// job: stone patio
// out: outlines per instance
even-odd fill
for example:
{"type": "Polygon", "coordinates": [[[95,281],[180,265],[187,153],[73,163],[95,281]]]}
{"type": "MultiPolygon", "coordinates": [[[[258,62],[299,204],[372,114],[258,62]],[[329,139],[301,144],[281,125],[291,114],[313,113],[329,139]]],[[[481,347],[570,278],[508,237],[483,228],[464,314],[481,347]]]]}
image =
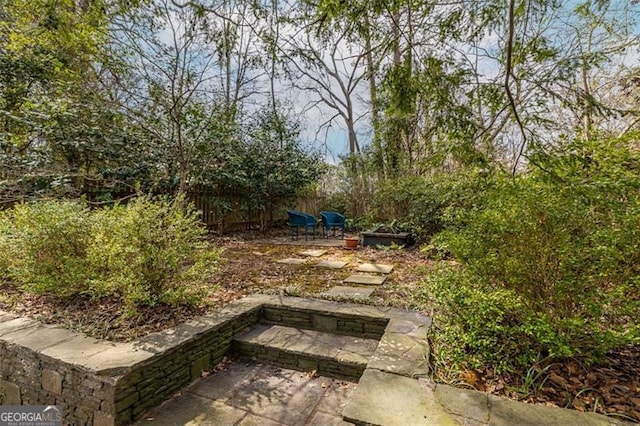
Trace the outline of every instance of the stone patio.
{"type": "Polygon", "coordinates": [[[356,388],[356,384],[258,363],[247,359],[239,359],[233,361],[222,370],[188,388],[180,395],[148,413],[137,425],[209,425],[224,426],[228,425],[257,426],[282,425],[316,425],[337,426],[350,424],[342,420],[342,412],[350,396],[356,388]]]}

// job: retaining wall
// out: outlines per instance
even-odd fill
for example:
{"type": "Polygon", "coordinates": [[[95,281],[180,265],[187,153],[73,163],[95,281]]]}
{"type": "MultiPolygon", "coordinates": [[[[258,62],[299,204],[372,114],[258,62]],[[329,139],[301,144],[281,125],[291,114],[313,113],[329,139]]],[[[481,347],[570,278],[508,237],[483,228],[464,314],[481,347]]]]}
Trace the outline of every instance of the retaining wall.
{"type": "Polygon", "coordinates": [[[369,365],[384,369],[405,369],[411,374],[425,375],[421,342],[415,356],[411,351],[398,355],[394,348],[398,346],[397,338],[409,339],[412,346],[425,338],[427,325],[421,317],[417,326],[413,313],[393,309],[315,300],[269,296],[251,296],[228,305],[218,312],[185,323],[173,329],[153,334],[129,343],[114,343],[89,338],[58,327],[49,326],[0,312],[0,396],[2,404],[11,405],[27,404],[62,405],[66,424],[122,425],[140,418],[146,410],[157,405],[190,383],[200,378],[202,373],[218,363],[231,351],[234,336],[246,331],[250,325],[260,321],[341,334],[380,339],[380,345],[369,365]],[[411,357],[400,363],[398,356],[411,357]]]}

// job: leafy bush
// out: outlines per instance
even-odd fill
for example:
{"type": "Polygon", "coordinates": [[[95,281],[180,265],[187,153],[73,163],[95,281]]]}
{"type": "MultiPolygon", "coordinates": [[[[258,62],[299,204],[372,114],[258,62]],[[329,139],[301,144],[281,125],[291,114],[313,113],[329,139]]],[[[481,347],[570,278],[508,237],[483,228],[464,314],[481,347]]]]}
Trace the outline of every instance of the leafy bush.
{"type": "Polygon", "coordinates": [[[437,273],[427,281],[426,287],[438,306],[437,320],[445,331],[436,335],[439,348],[450,347],[449,352],[441,351],[441,355],[453,363],[490,364],[501,369],[518,369],[545,357],[558,358],[579,356],[588,362],[596,361],[606,350],[640,340],[640,328],[632,319],[640,314],[640,281],[638,275],[640,260],[637,244],[640,233],[640,191],[640,164],[626,145],[582,144],[565,153],[535,160],[554,175],[534,173],[517,178],[498,177],[479,199],[477,206],[461,210],[453,217],[458,225],[439,234],[432,240],[432,245],[450,251],[460,263],[447,271],[437,273]],[[594,163],[584,168],[585,152],[594,163]]]}
{"type": "Polygon", "coordinates": [[[131,307],[139,303],[150,305],[161,302],[173,304],[194,303],[201,299],[202,291],[199,284],[215,271],[219,258],[219,252],[202,245],[201,238],[205,231],[193,209],[186,208],[183,199],[153,201],[141,196],[127,204],[91,211],[82,202],[62,201],[50,201],[18,205],[6,213],[0,223],[0,229],[9,229],[0,238],[0,255],[11,260],[6,268],[9,276],[23,285],[26,290],[38,293],[48,292],[64,297],[82,293],[97,297],[108,295],[118,296],[131,307]]]}
{"type": "Polygon", "coordinates": [[[185,209],[183,200],[179,199],[174,201],[162,200],[153,201],[141,196],[127,205],[96,211],[93,215],[94,222],[93,243],[87,253],[87,260],[100,275],[93,285],[96,292],[107,292],[119,294],[129,303],[153,304],[176,299],[175,294],[178,289],[188,299],[184,289],[188,288],[180,279],[182,270],[196,253],[195,249],[205,230],[192,209],[185,209]]]}
{"type": "Polygon", "coordinates": [[[372,162],[372,151],[366,146],[361,153],[356,155],[352,154],[340,157],[340,165],[329,167],[330,174],[324,178],[324,186],[332,191],[330,197],[326,200],[321,201],[319,208],[344,212],[345,216],[352,219],[356,222],[353,229],[357,229],[357,225],[367,216],[372,199],[376,191],[378,171],[372,162]]]}
{"type": "MultiPolygon", "coordinates": [[[[247,128],[247,142],[240,147],[239,155],[241,159],[239,168],[232,171],[234,175],[243,177],[236,187],[240,185],[244,208],[248,211],[269,209],[281,202],[287,202],[292,200],[309,186],[317,182],[324,172],[324,166],[319,152],[307,151],[301,144],[298,137],[300,130],[297,122],[272,105],[259,110],[247,128]]],[[[277,104],[277,108],[283,107],[277,104]]]]}
{"type": "Polygon", "coordinates": [[[483,177],[476,170],[462,170],[454,176],[447,174],[439,174],[428,177],[410,176],[388,181],[383,184],[376,193],[372,203],[372,207],[369,220],[371,225],[378,223],[394,223],[402,231],[410,232],[419,240],[424,240],[447,227],[454,225],[451,219],[452,212],[473,207],[478,202],[478,197],[491,182],[483,177]]]}
{"type": "Polygon", "coordinates": [[[79,203],[68,201],[47,201],[39,203],[20,204],[4,213],[5,240],[11,243],[0,245],[3,257],[8,260],[6,268],[10,276],[23,284],[27,290],[38,293],[50,292],[65,296],[88,291],[88,282],[91,278],[91,270],[86,261],[86,254],[91,241],[91,224],[87,207],[79,203]]]}
{"type": "Polygon", "coordinates": [[[477,277],[462,268],[450,267],[432,273],[426,280],[426,288],[439,308],[435,324],[435,350],[440,361],[450,365],[467,368],[479,368],[488,364],[499,371],[513,369],[513,365],[526,365],[539,356],[538,340],[552,341],[555,336],[548,326],[546,318],[535,314],[516,291],[502,288],[494,288],[486,283],[478,281],[477,277]]]}
{"type": "Polygon", "coordinates": [[[0,279],[9,274],[9,267],[11,259],[13,258],[12,251],[11,230],[12,228],[10,220],[4,212],[0,210],[0,279]]]}

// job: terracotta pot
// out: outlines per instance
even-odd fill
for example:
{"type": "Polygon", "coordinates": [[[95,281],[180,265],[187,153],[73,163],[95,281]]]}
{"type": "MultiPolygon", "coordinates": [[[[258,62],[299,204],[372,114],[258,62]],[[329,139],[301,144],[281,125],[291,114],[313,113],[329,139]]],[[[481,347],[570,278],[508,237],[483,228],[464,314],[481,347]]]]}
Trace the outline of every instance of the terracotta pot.
{"type": "Polygon", "coordinates": [[[349,237],[345,238],[345,246],[348,248],[356,248],[358,245],[360,240],[359,237],[349,237]]]}

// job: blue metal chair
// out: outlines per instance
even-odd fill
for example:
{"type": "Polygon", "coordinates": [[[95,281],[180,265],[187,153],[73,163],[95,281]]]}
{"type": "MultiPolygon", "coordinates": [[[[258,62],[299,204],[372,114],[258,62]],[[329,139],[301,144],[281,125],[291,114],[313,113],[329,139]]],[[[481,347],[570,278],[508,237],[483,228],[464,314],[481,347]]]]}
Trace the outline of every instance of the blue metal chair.
{"type": "Polygon", "coordinates": [[[344,239],[345,225],[345,216],[344,216],[336,212],[321,211],[320,214],[322,220],[323,230],[323,237],[328,239],[328,230],[333,230],[333,236],[338,228],[341,232],[340,237],[344,239]]]}
{"type": "Polygon", "coordinates": [[[295,230],[295,239],[298,239],[298,228],[304,228],[305,240],[309,239],[308,238],[308,230],[311,228],[313,232],[313,238],[315,241],[316,235],[316,229],[317,219],[312,215],[305,213],[293,210],[288,210],[287,213],[289,217],[289,222],[291,239],[294,240],[294,228],[295,230]]]}

